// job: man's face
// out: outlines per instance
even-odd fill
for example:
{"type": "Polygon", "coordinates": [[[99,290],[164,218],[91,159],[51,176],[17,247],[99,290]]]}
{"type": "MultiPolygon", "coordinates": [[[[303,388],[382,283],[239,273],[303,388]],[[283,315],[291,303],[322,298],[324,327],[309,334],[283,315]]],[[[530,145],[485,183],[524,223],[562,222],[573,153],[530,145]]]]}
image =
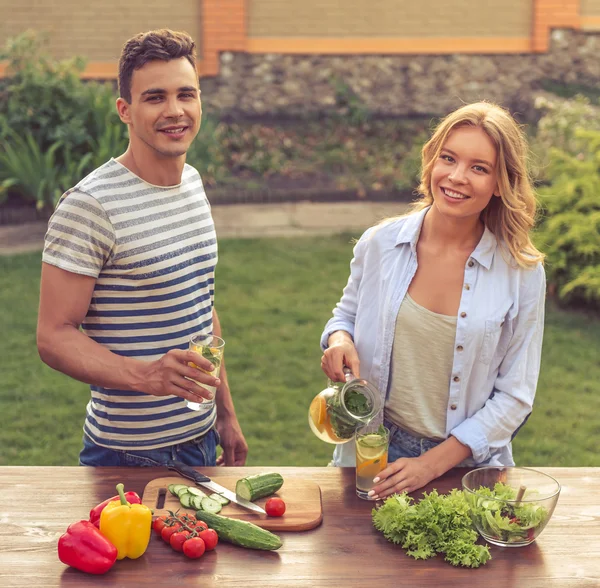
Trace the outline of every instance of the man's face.
{"type": "Polygon", "coordinates": [[[156,60],[148,63],[141,68],[133,72],[131,86],[131,105],[119,97],[118,108],[121,120],[129,126],[132,149],[148,147],[160,158],[177,158],[185,154],[199,131],[202,111],[197,73],[189,61],[184,57],[167,61],[156,60]]]}

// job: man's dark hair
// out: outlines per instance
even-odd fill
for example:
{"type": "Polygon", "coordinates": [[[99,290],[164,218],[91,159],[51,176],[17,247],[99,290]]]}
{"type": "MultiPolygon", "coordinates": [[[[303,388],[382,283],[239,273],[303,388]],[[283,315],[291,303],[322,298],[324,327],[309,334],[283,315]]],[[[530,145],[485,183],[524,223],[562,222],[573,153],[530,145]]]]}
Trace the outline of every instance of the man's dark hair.
{"type": "Polygon", "coordinates": [[[142,67],[147,63],[154,60],[171,61],[169,60],[185,57],[195,69],[196,65],[195,44],[191,37],[186,32],[178,32],[167,29],[160,29],[139,34],[128,40],[123,47],[119,62],[119,72],[118,85],[120,97],[130,104],[132,100],[131,91],[131,84],[133,72],[142,67]]]}

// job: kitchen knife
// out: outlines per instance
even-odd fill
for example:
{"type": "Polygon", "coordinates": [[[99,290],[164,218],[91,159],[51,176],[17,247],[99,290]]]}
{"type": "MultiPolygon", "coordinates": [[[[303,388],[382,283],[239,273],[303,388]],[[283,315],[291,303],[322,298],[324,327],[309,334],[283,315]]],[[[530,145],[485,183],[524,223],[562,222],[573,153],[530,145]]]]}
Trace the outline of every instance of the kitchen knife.
{"type": "Polygon", "coordinates": [[[210,478],[191,467],[179,462],[170,461],[165,464],[170,469],[175,471],[180,475],[193,481],[198,485],[208,489],[213,492],[222,496],[232,502],[242,507],[257,513],[266,514],[265,510],[259,506],[238,496],[233,492],[214,482],[210,478]]]}

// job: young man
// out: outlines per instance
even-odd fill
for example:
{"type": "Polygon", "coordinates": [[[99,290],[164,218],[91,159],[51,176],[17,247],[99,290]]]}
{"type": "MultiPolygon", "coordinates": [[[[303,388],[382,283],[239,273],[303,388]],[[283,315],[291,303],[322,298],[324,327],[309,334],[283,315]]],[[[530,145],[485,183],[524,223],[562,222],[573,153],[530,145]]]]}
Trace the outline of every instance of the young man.
{"type": "Polygon", "coordinates": [[[92,386],[84,427],[84,446],[79,458],[82,465],[160,465],[173,458],[193,466],[215,465],[217,443],[224,449],[217,463],[228,465],[244,465],[248,448],[237,419],[227,381],[225,365],[221,365],[219,379],[192,366],[212,371],[212,363],[187,348],[191,334],[222,334],[213,301],[217,243],[211,211],[197,170],[185,164],[186,152],[198,132],[201,120],[200,90],[195,65],[195,44],[187,34],[161,30],[137,35],[125,44],[119,63],[118,114],[129,130],[130,143],[125,153],[95,170],[64,195],[49,223],[43,256],[37,342],[41,359],[55,369],[92,386]],[[213,396],[204,386],[216,386],[215,402],[205,403],[198,412],[188,409],[187,401],[200,402],[213,396]]]}

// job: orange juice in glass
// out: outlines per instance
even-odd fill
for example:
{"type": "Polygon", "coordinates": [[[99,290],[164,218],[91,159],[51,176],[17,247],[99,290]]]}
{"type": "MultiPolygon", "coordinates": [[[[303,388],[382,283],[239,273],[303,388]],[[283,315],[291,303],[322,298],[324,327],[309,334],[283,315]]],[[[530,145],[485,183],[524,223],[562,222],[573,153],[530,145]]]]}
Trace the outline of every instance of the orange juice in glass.
{"type": "MultiPolygon", "coordinates": [[[[210,372],[200,369],[206,373],[209,373],[218,378],[220,374],[220,368],[223,358],[225,341],[220,337],[209,334],[201,334],[192,336],[189,343],[189,349],[201,355],[213,363],[215,369],[210,372]]],[[[213,393],[213,400],[206,399],[200,403],[187,401],[188,408],[192,410],[202,410],[212,408],[216,391],[215,387],[196,382],[200,386],[213,393]]],[[[199,367],[194,364],[190,363],[190,367],[199,367]]]]}
{"type": "Polygon", "coordinates": [[[374,487],[373,479],[387,466],[389,438],[389,430],[382,425],[369,424],[357,430],[355,439],[356,449],[356,493],[361,499],[371,500],[367,493],[374,487]]]}

